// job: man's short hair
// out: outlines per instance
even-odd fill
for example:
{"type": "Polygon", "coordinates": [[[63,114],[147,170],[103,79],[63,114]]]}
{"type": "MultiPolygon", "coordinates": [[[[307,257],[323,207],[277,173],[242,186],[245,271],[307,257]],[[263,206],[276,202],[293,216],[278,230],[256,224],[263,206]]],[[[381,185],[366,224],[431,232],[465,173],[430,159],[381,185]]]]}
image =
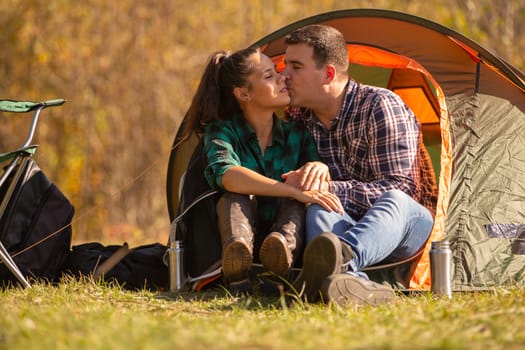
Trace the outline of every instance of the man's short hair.
{"type": "Polygon", "coordinates": [[[313,58],[318,69],[327,64],[333,64],[339,69],[346,72],[348,68],[348,53],[345,39],[341,32],[331,26],[319,25],[309,25],[297,29],[288,34],[285,38],[285,43],[288,45],[299,44],[303,43],[313,48],[313,58]]]}

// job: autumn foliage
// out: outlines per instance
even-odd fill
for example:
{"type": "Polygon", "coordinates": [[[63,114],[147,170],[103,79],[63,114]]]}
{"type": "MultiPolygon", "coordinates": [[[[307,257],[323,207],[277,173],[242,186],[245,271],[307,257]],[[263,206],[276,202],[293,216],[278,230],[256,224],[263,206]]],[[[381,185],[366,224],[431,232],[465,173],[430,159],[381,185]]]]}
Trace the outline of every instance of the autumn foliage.
{"type": "MultiPolygon", "coordinates": [[[[102,240],[107,243],[127,241],[131,244],[167,240],[169,221],[166,205],[165,178],[170,148],[181,118],[188,106],[207,58],[217,49],[234,50],[247,46],[287,24],[319,13],[346,8],[343,1],[224,1],[218,2],[201,0],[191,1],[165,0],[139,1],[124,0],[118,1],[95,0],[79,1],[55,0],[5,0],[0,3],[0,23],[2,30],[0,45],[0,98],[38,101],[63,97],[68,101],[63,107],[46,110],[43,114],[35,139],[39,146],[36,158],[41,167],[75,205],[74,241],[102,240]]],[[[521,69],[525,70],[525,5],[523,1],[489,1],[439,0],[435,2],[382,0],[373,2],[374,6],[368,1],[351,1],[351,7],[373,7],[405,12],[432,20],[462,33],[521,69]]],[[[17,147],[25,139],[28,117],[3,113],[0,117],[0,153],[17,147]]]]}

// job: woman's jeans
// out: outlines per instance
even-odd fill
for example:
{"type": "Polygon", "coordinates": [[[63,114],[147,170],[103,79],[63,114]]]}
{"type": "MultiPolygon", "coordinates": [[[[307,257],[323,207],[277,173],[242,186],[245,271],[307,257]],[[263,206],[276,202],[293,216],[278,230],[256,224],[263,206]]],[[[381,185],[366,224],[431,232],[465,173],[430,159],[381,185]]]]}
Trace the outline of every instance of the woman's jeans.
{"type": "Polygon", "coordinates": [[[356,257],[350,261],[350,270],[358,272],[363,268],[386,260],[390,262],[402,260],[410,257],[420,250],[429,237],[433,224],[433,219],[428,209],[418,203],[402,191],[392,190],[383,194],[365,214],[360,220],[356,221],[347,214],[342,215],[327,211],[319,205],[312,205],[308,207],[306,222],[307,239],[308,243],[314,238],[324,232],[332,232],[351,247],[356,257]]]}

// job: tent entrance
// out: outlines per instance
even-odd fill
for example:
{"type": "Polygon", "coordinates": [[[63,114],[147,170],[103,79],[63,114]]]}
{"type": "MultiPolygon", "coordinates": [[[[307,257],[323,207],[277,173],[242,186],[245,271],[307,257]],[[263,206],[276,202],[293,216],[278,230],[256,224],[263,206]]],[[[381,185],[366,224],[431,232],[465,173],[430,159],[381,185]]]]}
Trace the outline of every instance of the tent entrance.
{"type": "Polygon", "coordinates": [[[414,113],[422,125],[423,139],[428,152],[431,156],[437,182],[439,182],[441,151],[441,136],[440,121],[442,113],[446,113],[445,102],[440,88],[428,71],[417,62],[410,58],[383,50],[376,47],[354,44],[348,44],[349,58],[350,65],[349,70],[350,76],[358,82],[365,84],[387,88],[398,94],[414,113]]]}

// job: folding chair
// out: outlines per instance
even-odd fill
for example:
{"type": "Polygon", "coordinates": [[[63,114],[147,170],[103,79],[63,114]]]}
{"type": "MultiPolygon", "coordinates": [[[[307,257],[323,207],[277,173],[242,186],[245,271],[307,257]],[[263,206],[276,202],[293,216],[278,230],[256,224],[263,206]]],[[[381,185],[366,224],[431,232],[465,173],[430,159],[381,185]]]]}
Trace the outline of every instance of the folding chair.
{"type": "MultiPolygon", "coordinates": [[[[26,139],[21,147],[13,151],[0,154],[0,163],[9,162],[0,178],[0,224],[5,222],[5,217],[13,214],[12,200],[16,193],[20,189],[20,185],[25,173],[28,169],[29,163],[28,161],[36,151],[37,146],[31,144],[35,131],[40,113],[45,107],[59,106],[65,103],[65,99],[57,99],[41,102],[36,102],[5,100],[0,100],[0,111],[5,112],[12,112],[19,113],[34,112],[28,134],[26,139]]],[[[4,244],[4,240],[7,235],[5,232],[0,232],[0,259],[24,287],[31,288],[31,286],[9,253],[4,244]]]]}

